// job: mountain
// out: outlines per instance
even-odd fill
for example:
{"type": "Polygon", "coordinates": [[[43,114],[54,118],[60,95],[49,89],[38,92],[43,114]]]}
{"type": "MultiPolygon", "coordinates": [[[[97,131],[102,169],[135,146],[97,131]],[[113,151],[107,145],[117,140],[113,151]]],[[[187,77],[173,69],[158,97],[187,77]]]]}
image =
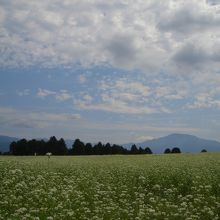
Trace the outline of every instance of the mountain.
{"type": "Polygon", "coordinates": [[[11,143],[11,142],[16,141],[19,139],[15,137],[12,137],[0,135],[0,152],[7,152],[9,151],[9,147],[11,143]]]}
{"type": "MultiPolygon", "coordinates": [[[[166,148],[180,147],[178,148],[180,148],[182,152],[201,152],[202,149],[206,149],[209,152],[220,152],[220,142],[219,142],[212,140],[208,140],[196,137],[196,136],[185,134],[172,134],[167,136],[151,140],[145,141],[140,143],[136,143],[136,146],[140,146],[144,148],[146,147],[150,147],[154,154],[155,153],[163,153],[166,148]]],[[[133,145],[130,143],[131,144],[126,144],[122,146],[129,148],[133,145]]]]}

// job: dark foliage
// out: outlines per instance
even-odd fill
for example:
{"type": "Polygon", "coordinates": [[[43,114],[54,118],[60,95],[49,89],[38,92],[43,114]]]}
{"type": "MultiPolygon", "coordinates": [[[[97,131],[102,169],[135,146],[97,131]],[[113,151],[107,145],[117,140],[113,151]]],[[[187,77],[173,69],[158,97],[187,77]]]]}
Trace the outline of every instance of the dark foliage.
{"type": "Polygon", "coordinates": [[[91,143],[87,143],[85,146],[85,155],[92,155],[93,153],[93,148],[91,143]]]}
{"type": "Polygon", "coordinates": [[[72,150],[71,148],[70,153],[72,155],[86,155],[86,151],[84,143],[79,140],[81,139],[76,139],[72,146],[72,150]]]}
{"type": "Polygon", "coordinates": [[[135,144],[133,144],[130,151],[130,154],[138,154],[139,152],[139,151],[135,144]]]}
{"type": "Polygon", "coordinates": [[[146,154],[152,154],[152,152],[150,148],[148,147],[146,147],[144,151],[145,151],[146,154]]]}
{"type": "Polygon", "coordinates": [[[181,150],[179,148],[175,147],[174,147],[171,152],[172,153],[181,153],[181,150]]]}
{"type": "Polygon", "coordinates": [[[204,149],[200,152],[202,153],[206,153],[207,151],[208,150],[204,149]]]}
{"type": "Polygon", "coordinates": [[[164,152],[166,154],[171,153],[171,152],[170,148],[166,148],[164,152]]]}
{"type": "Polygon", "coordinates": [[[10,153],[13,155],[36,155],[34,154],[40,155],[44,155],[48,152],[50,152],[55,155],[64,155],[68,153],[67,148],[65,143],[63,139],[57,140],[56,137],[52,136],[46,143],[44,140],[37,140],[33,139],[29,141],[25,140],[27,139],[22,139],[16,142],[12,142],[10,145],[10,153]]]}
{"type": "Polygon", "coordinates": [[[135,144],[131,148],[131,150],[126,149],[119,145],[113,144],[114,145],[109,144],[111,143],[103,144],[99,142],[93,146],[89,143],[84,144],[80,139],[76,139],[73,144],[71,149],[67,149],[65,142],[62,138],[58,141],[55,136],[53,136],[47,141],[41,140],[37,140],[33,139],[28,141],[26,139],[22,139],[16,142],[12,142],[10,145],[10,154],[15,155],[44,155],[48,152],[50,152],[54,155],[101,155],[124,154],[152,154],[152,150],[148,147],[144,149],[140,147],[138,149],[135,144]]]}

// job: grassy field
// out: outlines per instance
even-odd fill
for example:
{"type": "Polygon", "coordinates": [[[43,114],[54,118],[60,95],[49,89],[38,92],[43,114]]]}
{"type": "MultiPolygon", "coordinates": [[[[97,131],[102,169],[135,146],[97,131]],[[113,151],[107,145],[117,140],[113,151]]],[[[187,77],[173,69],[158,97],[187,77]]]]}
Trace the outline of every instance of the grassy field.
{"type": "Polygon", "coordinates": [[[201,154],[158,155],[116,156],[92,156],[72,157],[74,156],[58,157],[53,156],[48,160],[47,156],[37,157],[10,157],[4,156],[0,157],[0,219],[5,220],[19,220],[32,219],[39,220],[86,219],[90,220],[101,219],[129,219],[133,220],[144,219],[159,219],[163,220],[182,219],[214,220],[220,219],[220,154],[205,153],[201,154]]]}

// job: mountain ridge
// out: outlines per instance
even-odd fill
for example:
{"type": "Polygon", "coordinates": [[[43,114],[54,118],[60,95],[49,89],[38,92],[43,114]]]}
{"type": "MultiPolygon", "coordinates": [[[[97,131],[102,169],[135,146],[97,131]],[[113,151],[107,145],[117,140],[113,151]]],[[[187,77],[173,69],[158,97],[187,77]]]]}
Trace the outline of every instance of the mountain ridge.
{"type": "MultiPolygon", "coordinates": [[[[138,143],[137,142],[135,146],[144,148],[146,147],[150,147],[153,152],[156,153],[163,153],[166,148],[171,148],[176,147],[180,148],[182,152],[190,152],[194,153],[195,152],[200,152],[202,149],[206,149],[207,151],[214,152],[220,152],[220,142],[213,140],[203,139],[193,135],[185,134],[174,133],[166,136],[145,141],[138,143]]],[[[122,145],[127,148],[130,148],[133,143],[129,143],[127,144],[122,145]]]]}

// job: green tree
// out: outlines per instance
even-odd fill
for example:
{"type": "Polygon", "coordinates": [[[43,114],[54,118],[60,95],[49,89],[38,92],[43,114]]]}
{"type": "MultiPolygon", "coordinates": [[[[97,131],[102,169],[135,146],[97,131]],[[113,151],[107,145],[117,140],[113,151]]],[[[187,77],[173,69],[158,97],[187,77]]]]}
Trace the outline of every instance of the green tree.
{"type": "Polygon", "coordinates": [[[164,152],[166,154],[171,153],[171,152],[170,148],[166,148],[164,152]]]}
{"type": "Polygon", "coordinates": [[[87,143],[85,146],[85,154],[88,155],[92,155],[93,153],[93,148],[91,143],[87,143]]]}
{"type": "Polygon", "coordinates": [[[135,144],[133,144],[130,151],[131,154],[138,154],[138,150],[135,144]]]}
{"type": "Polygon", "coordinates": [[[174,147],[171,152],[172,153],[181,153],[181,151],[178,147],[174,147]]]}
{"type": "Polygon", "coordinates": [[[152,152],[150,148],[148,147],[146,147],[144,151],[145,151],[146,154],[152,154],[152,152]]]}
{"type": "Polygon", "coordinates": [[[72,146],[72,154],[75,155],[85,155],[85,147],[84,143],[79,140],[81,139],[76,139],[73,145],[72,146]]]}

